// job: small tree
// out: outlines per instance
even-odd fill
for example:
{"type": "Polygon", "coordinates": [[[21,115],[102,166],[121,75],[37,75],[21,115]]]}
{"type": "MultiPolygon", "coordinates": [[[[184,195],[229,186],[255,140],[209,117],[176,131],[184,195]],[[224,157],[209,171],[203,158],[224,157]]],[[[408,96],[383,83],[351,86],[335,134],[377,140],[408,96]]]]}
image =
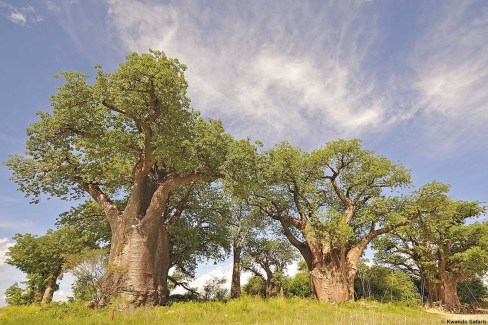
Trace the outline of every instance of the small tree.
{"type": "Polygon", "coordinates": [[[460,301],[466,304],[480,305],[484,303],[484,300],[488,298],[488,287],[481,277],[477,276],[470,279],[463,281],[459,282],[457,289],[460,301]]]}
{"type": "Polygon", "coordinates": [[[203,287],[203,298],[206,300],[214,300],[221,301],[225,300],[228,294],[228,290],[224,287],[227,281],[225,278],[221,278],[215,277],[206,281],[203,287]]]}
{"type": "Polygon", "coordinates": [[[102,282],[105,275],[108,261],[108,250],[93,250],[84,252],[83,253],[69,256],[64,266],[65,270],[68,271],[75,276],[76,280],[73,287],[74,298],[80,300],[91,300],[98,303],[103,296],[103,291],[102,282]]]}
{"type": "Polygon", "coordinates": [[[266,297],[266,285],[264,280],[261,276],[253,275],[252,275],[244,285],[242,289],[248,295],[253,296],[257,296],[266,297]]]}
{"type": "Polygon", "coordinates": [[[266,297],[268,298],[276,294],[276,288],[283,296],[284,285],[286,281],[283,274],[287,266],[293,262],[298,257],[294,248],[288,242],[278,238],[274,239],[262,238],[254,238],[248,241],[245,251],[243,261],[243,268],[262,278],[265,284],[266,290],[266,297]]]}
{"type": "Polygon", "coordinates": [[[420,303],[419,294],[418,290],[413,281],[407,274],[401,271],[396,271],[384,266],[376,265],[369,267],[365,264],[362,264],[355,282],[357,297],[360,298],[372,299],[384,302],[400,302],[406,305],[413,306],[420,303]]]}
{"type": "MultiPolygon", "coordinates": [[[[28,288],[35,290],[34,297],[39,297],[42,291],[41,304],[46,304],[51,301],[55,290],[57,290],[57,281],[64,271],[63,267],[69,254],[76,254],[86,249],[94,248],[96,246],[92,237],[81,234],[71,227],[64,227],[54,231],[49,229],[46,234],[42,236],[35,236],[31,234],[16,234],[13,239],[17,242],[15,245],[9,248],[7,263],[16,267],[27,274],[28,280],[28,288]]],[[[37,302],[37,298],[34,298],[34,302],[37,302]]]]}
{"type": "Polygon", "coordinates": [[[19,306],[25,305],[29,305],[34,303],[36,299],[35,294],[35,290],[29,284],[25,289],[19,287],[18,283],[14,283],[14,284],[7,288],[5,292],[5,300],[8,305],[19,306]]]}

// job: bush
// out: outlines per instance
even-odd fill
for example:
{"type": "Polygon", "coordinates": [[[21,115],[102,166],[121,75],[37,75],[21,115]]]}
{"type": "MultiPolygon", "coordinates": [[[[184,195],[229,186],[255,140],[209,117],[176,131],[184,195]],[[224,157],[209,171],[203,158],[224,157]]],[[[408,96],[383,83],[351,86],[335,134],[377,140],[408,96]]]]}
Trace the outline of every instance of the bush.
{"type": "Polygon", "coordinates": [[[377,300],[383,302],[400,302],[406,305],[411,306],[419,304],[420,300],[419,292],[412,279],[405,273],[401,271],[396,271],[384,266],[376,265],[369,267],[363,264],[360,268],[355,280],[355,292],[358,299],[363,298],[377,300]]]}
{"type": "Polygon", "coordinates": [[[253,296],[258,296],[265,297],[266,293],[266,290],[264,281],[261,277],[257,276],[254,275],[249,278],[247,282],[243,287],[243,291],[248,295],[253,296]]]}
{"type": "Polygon", "coordinates": [[[292,297],[290,296],[295,296],[304,298],[308,298],[312,296],[312,291],[310,281],[310,277],[308,272],[302,271],[303,272],[298,272],[295,276],[291,278],[288,284],[287,289],[287,296],[292,297]]]}
{"type": "Polygon", "coordinates": [[[488,288],[481,278],[475,276],[474,278],[458,283],[457,289],[458,291],[458,295],[462,303],[473,304],[480,304],[484,299],[488,298],[488,288]]]}
{"type": "Polygon", "coordinates": [[[5,290],[5,300],[8,305],[16,306],[29,305],[33,303],[34,299],[34,295],[33,291],[28,288],[24,289],[20,288],[17,283],[15,283],[5,290]]]}

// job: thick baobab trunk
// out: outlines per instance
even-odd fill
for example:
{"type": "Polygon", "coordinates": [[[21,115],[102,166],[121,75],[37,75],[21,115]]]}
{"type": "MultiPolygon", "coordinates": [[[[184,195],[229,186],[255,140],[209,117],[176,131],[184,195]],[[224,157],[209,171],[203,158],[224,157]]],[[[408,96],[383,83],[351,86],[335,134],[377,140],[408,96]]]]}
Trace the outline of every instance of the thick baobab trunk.
{"type": "Polygon", "coordinates": [[[141,220],[125,218],[121,220],[112,231],[112,238],[108,272],[103,287],[105,294],[118,297],[123,305],[132,307],[164,305],[167,301],[169,296],[167,281],[170,261],[168,233],[166,227],[157,224],[157,219],[152,223],[150,218],[141,220]]]}
{"type": "Polygon", "coordinates": [[[441,281],[439,291],[439,299],[442,304],[444,308],[450,311],[459,311],[461,304],[460,300],[457,293],[457,281],[450,281],[446,279],[441,281]]]}
{"type": "Polygon", "coordinates": [[[43,294],[41,302],[41,305],[44,305],[49,303],[52,301],[54,292],[56,289],[56,283],[57,277],[51,277],[47,282],[46,287],[43,294]]]}
{"type": "Polygon", "coordinates": [[[331,263],[329,264],[324,264],[314,267],[310,272],[310,276],[313,294],[315,299],[320,301],[341,302],[354,301],[354,274],[348,271],[346,266],[340,267],[331,263]]]}
{"type": "Polygon", "coordinates": [[[233,266],[231,284],[231,294],[230,292],[231,299],[235,299],[241,297],[240,272],[241,248],[238,248],[234,247],[233,256],[233,266]]]}
{"type": "MultiPolygon", "coordinates": [[[[310,278],[313,295],[315,299],[319,301],[338,302],[345,302],[354,301],[354,278],[357,271],[357,263],[361,252],[357,252],[351,252],[346,256],[345,252],[333,252],[323,255],[322,254],[310,255],[308,259],[304,256],[310,272],[310,278]]],[[[319,250],[311,250],[312,254],[319,250]]]]}

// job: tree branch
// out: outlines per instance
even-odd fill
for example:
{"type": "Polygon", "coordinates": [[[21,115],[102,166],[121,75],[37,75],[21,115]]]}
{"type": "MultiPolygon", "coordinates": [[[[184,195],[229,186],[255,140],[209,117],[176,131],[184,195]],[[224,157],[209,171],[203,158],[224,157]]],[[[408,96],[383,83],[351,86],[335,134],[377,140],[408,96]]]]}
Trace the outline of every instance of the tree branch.
{"type": "Polygon", "coordinates": [[[167,203],[167,200],[170,192],[185,184],[193,182],[200,180],[205,180],[210,178],[199,173],[194,173],[189,175],[183,176],[179,176],[176,174],[170,175],[166,180],[161,183],[154,193],[151,199],[149,206],[146,211],[146,216],[150,219],[154,219],[161,215],[167,203]]]}
{"type": "Polygon", "coordinates": [[[98,185],[91,184],[85,182],[80,179],[80,184],[85,191],[90,194],[91,197],[97,202],[104,212],[110,224],[112,225],[113,221],[119,216],[121,212],[115,203],[102,191],[98,185]]]}

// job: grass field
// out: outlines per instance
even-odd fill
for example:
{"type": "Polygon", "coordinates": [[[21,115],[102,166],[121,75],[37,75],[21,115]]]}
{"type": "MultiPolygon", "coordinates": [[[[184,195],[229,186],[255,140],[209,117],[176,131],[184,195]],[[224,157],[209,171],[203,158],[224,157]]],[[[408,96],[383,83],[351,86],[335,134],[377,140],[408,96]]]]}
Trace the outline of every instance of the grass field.
{"type": "Polygon", "coordinates": [[[420,309],[403,307],[387,304],[358,302],[338,305],[323,303],[302,299],[276,299],[264,300],[256,298],[244,298],[239,300],[224,303],[220,302],[190,302],[174,304],[170,307],[142,308],[133,312],[125,311],[120,311],[110,307],[104,309],[90,310],[82,305],[72,304],[55,304],[45,307],[34,306],[24,307],[5,307],[0,309],[0,324],[27,324],[31,325],[62,324],[154,324],[356,324],[360,325],[375,324],[439,324],[445,319],[443,315],[428,313],[420,309]]]}

